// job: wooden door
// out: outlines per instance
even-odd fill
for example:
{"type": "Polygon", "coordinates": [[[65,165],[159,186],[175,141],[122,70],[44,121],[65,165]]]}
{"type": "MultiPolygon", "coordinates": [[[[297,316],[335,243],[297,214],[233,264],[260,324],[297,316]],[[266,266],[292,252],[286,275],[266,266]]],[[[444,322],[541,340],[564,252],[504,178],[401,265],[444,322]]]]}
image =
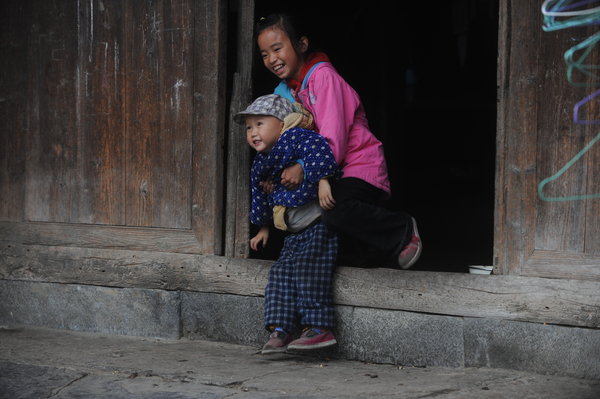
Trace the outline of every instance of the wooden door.
{"type": "Polygon", "coordinates": [[[505,0],[500,2],[498,144],[496,199],[495,263],[501,273],[555,278],[600,279],[600,142],[600,112],[598,92],[600,85],[598,37],[599,28],[593,23],[600,21],[600,15],[587,12],[584,5],[579,14],[566,16],[560,12],[571,11],[569,1],[557,2],[563,7],[547,10],[558,14],[544,18],[540,2],[530,2],[505,0]]]}
{"type": "Polygon", "coordinates": [[[62,244],[82,244],[81,227],[105,235],[92,240],[97,242],[137,236],[150,247],[166,250],[181,250],[179,244],[163,247],[153,244],[155,237],[148,231],[159,228],[164,242],[187,241],[185,251],[222,254],[225,104],[226,2],[218,0],[92,1],[31,0],[20,2],[3,2],[0,49],[2,70],[0,112],[1,166],[0,171],[0,221],[20,223],[4,226],[13,234],[23,233],[23,224],[39,224],[30,231],[45,231],[51,222],[53,235],[63,238],[62,244]],[[99,226],[120,226],[128,229],[100,229],[99,226]]]}

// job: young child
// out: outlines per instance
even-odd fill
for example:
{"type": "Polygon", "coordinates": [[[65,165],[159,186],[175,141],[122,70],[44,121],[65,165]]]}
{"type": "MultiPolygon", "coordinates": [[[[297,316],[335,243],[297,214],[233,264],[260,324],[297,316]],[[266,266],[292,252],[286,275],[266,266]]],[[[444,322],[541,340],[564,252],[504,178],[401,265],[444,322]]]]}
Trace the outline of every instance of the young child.
{"type": "Polygon", "coordinates": [[[326,347],[335,344],[336,340],[331,330],[334,324],[334,312],[331,289],[338,245],[337,235],[320,222],[321,208],[332,209],[334,204],[328,179],[336,174],[337,168],[334,157],[325,139],[317,133],[305,128],[312,127],[312,115],[295,111],[291,103],[278,95],[272,94],[258,98],[245,110],[236,115],[236,121],[245,124],[248,144],[257,152],[251,168],[251,222],[260,227],[259,233],[250,240],[250,246],[255,250],[267,244],[271,221],[277,228],[291,232],[285,237],[283,248],[278,259],[271,267],[265,293],[264,325],[272,333],[262,349],[263,354],[283,352],[287,350],[307,350],[326,347]],[[305,179],[296,189],[287,189],[280,182],[280,175],[285,167],[297,162],[303,165],[305,179]],[[297,323],[305,328],[299,338],[293,339],[297,323]],[[268,180],[273,184],[267,190],[264,185],[268,180]]]}
{"type": "MultiPolygon", "coordinates": [[[[403,212],[393,212],[381,206],[390,194],[390,186],[382,144],[369,129],[365,111],[357,93],[336,71],[324,53],[310,53],[308,37],[300,35],[290,17],[283,14],[273,14],[258,21],[256,28],[257,41],[264,66],[281,80],[274,92],[292,101],[300,102],[313,114],[317,131],[326,138],[339,166],[344,172],[344,177],[333,183],[332,190],[336,206],[324,213],[322,219],[324,224],[340,234],[388,256],[398,268],[409,269],[418,259],[423,249],[415,219],[403,212]]],[[[302,169],[298,164],[285,169],[281,176],[281,184],[291,189],[301,182],[304,177],[302,169]]]]}

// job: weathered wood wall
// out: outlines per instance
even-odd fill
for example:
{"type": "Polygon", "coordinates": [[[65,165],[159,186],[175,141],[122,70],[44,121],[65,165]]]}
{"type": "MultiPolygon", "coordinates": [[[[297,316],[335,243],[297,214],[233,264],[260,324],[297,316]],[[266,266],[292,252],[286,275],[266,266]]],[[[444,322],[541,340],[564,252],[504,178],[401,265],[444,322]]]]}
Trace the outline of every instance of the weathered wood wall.
{"type": "Polygon", "coordinates": [[[501,273],[559,278],[600,279],[600,181],[599,177],[600,143],[584,150],[600,132],[600,117],[597,100],[589,101],[581,110],[580,118],[593,123],[575,123],[574,118],[574,106],[597,90],[600,80],[596,71],[600,61],[599,53],[594,44],[577,51],[576,59],[589,52],[582,63],[588,68],[587,72],[575,69],[573,75],[574,84],[569,83],[564,55],[566,51],[599,31],[597,25],[574,27],[553,31],[543,31],[543,16],[540,10],[541,3],[504,0],[500,4],[499,64],[498,155],[497,166],[495,259],[501,273]]]}
{"type": "Polygon", "coordinates": [[[149,1],[55,1],[3,2],[0,50],[2,54],[1,111],[2,165],[0,176],[0,220],[168,228],[195,231],[203,251],[213,253],[221,251],[223,181],[225,22],[225,3],[220,1],[165,0],[149,1]]]}
{"type": "MultiPolygon", "coordinates": [[[[1,3],[0,13],[0,279],[262,295],[269,262],[230,258],[244,253],[245,227],[238,216],[246,205],[233,191],[227,202],[227,257],[200,255],[221,253],[223,246],[223,156],[225,109],[224,83],[226,2],[217,0],[34,1],[1,3]]],[[[423,312],[599,327],[598,282],[573,280],[598,276],[598,202],[546,203],[535,195],[538,180],[554,172],[593,132],[584,126],[572,136],[562,134],[566,126],[557,107],[569,101],[566,86],[555,81],[560,62],[546,71],[547,59],[558,55],[558,49],[568,41],[564,35],[557,44],[539,31],[539,4],[501,1],[499,163],[496,253],[499,271],[515,276],[473,276],[466,274],[413,272],[340,268],[336,274],[335,303],[423,312]],[[564,277],[557,280],[518,275],[564,277]]],[[[555,194],[597,190],[598,152],[590,152],[567,185],[547,188],[555,194]]],[[[248,79],[248,70],[241,68],[236,71],[241,80],[248,79]]],[[[240,107],[246,94],[239,87],[237,100],[240,107]]],[[[245,169],[238,168],[231,174],[239,179],[245,169]]]]}

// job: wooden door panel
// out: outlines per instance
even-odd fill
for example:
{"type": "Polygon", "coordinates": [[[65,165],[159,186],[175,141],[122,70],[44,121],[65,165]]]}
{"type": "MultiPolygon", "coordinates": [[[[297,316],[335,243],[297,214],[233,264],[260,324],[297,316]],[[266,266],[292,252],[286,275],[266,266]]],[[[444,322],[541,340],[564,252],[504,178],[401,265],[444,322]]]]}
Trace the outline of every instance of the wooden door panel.
{"type": "Polygon", "coordinates": [[[1,151],[0,192],[3,198],[0,213],[1,221],[26,221],[171,229],[194,232],[202,253],[222,253],[224,141],[226,68],[225,64],[227,3],[218,0],[88,1],[30,0],[19,6],[2,3],[2,20],[13,21],[1,27],[3,77],[0,84],[7,101],[0,101],[0,114],[7,118],[0,124],[3,147],[1,151]],[[15,33],[6,30],[19,26],[15,33]]]}
{"type": "Polygon", "coordinates": [[[78,61],[75,74],[77,90],[76,107],[77,130],[81,147],[80,154],[79,208],[79,216],[70,222],[97,224],[124,225],[126,210],[124,205],[125,193],[123,189],[126,180],[125,145],[126,141],[124,116],[123,85],[124,80],[123,45],[125,39],[123,30],[125,2],[108,3],[102,8],[93,2],[79,2],[77,10],[78,61]]]}
{"type": "MultiPolygon", "coordinates": [[[[600,118],[600,109],[596,103],[590,102],[580,109],[579,118],[575,118],[576,105],[596,90],[600,80],[592,73],[579,73],[570,69],[565,61],[565,51],[594,34],[597,28],[589,26],[548,31],[542,31],[543,17],[537,3],[502,1],[501,8],[499,88],[498,185],[501,189],[496,203],[497,227],[495,250],[498,267],[502,273],[563,278],[600,279],[600,221],[599,188],[598,162],[600,155],[600,145],[592,145],[600,130],[600,124],[590,122],[600,118]]],[[[588,51],[585,62],[593,66],[600,63],[597,51],[588,51]]]]}

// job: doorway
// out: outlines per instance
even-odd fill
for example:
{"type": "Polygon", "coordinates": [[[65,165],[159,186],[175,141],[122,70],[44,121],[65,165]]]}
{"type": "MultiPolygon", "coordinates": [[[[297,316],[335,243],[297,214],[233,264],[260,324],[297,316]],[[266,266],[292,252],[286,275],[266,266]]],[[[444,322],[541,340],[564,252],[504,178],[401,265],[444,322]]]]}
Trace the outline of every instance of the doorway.
{"type": "MultiPolygon", "coordinates": [[[[256,19],[273,11],[289,12],[311,22],[304,25],[312,45],[327,53],[336,69],[358,92],[364,104],[372,131],[384,143],[393,193],[388,208],[408,211],[417,219],[424,246],[423,254],[412,270],[467,272],[470,264],[492,265],[493,261],[496,108],[496,76],[498,0],[457,0],[445,2],[375,2],[354,4],[338,1],[329,2],[306,0],[298,10],[280,1],[260,0],[256,2],[256,19]]],[[[254,71],[254,97],[272,92],[276,79],[263,67],[257,55],[254,71]]],[[[250,256],[270,257],[265,253],[250,256]]]]}

